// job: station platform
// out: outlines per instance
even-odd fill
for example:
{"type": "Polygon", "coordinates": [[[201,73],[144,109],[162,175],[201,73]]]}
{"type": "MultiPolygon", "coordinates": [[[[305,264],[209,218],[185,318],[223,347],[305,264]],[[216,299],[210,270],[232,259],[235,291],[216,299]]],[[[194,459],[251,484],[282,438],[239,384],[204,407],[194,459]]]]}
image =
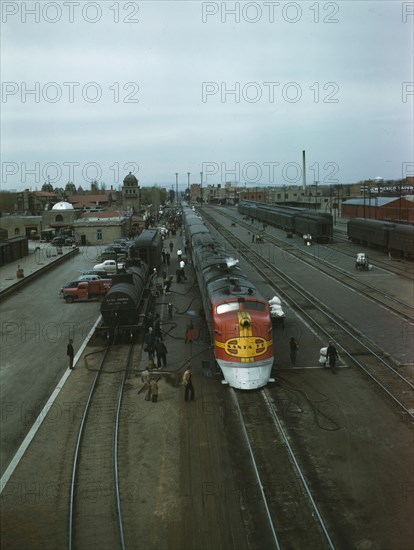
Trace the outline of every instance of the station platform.
{"type": "Polygon", "coordinates": [[[11,291],[14,286],[27,283],[34,274],[40,274],[41,271],[50,268],[54,264],[61,262],[63,258],[76,253],[77,248],[67,246],[59,248],[50,245],[50,243],[39,243],[39,241],[29,241],[29,254],[21,259],[8,263],[0,267],[0,297],[4,291],[11,291]],[[18,269],[22,270],[23,277],[18,277],[18,269]]]}

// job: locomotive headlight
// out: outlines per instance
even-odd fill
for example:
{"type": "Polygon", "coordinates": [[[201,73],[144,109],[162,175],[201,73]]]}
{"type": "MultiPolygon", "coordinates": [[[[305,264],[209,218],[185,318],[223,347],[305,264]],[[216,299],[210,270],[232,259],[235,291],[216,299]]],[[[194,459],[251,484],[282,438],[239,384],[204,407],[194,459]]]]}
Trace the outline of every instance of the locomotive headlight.
{"type": "Polygon", "coordinates": [[[246,319],[243,319],[240,323],[240,325],[244,328],[249,328],[251,325],[250,321],[246,319]]]}

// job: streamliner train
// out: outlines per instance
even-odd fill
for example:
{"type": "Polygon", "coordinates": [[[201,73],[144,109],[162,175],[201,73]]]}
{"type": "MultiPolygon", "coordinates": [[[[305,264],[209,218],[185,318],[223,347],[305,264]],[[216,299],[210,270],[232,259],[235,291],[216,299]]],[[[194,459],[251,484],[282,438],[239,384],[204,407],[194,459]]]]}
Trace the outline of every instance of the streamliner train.
{"type": "Polygon", "coordinates": [[[215,357],[226,381],[230,386],[240,389],[255,389],[265,386],[269,381],[274,358],[271,317],[269,303],[238,266],[238,260],[234,260],[224,249],[221,243],[215,238],[197,215],[189,208],[183,208],[183,219],[193,264],[200,290],[206,318],[214,348],[215,357]]]}

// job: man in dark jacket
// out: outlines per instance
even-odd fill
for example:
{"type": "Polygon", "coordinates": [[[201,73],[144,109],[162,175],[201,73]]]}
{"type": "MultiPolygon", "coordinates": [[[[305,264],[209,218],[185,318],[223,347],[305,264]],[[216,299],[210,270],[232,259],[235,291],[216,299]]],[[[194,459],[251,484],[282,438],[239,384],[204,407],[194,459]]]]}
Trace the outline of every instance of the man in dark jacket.
{"type": "Polygon", "coordinates": [[[167,354],[168,352],[166,347],[164,343],[161,339],[157,338],[155,344],[155,350],[157,358],[157,369],[166,368],[167,364],[167,354]]]}
{"type": "Polygon", "coordinates": [[[327,354],[327,361],[331,369],[332,373],[336,374],[336,361],[339,357],[336,349],[332,341],[330,341],[328,346],[326,356],[327,354]]]}
{"type": "Polygon", "coordinates": [[[68,366],[69,369],[73,370],[74,366],[73,368],[74,355],[73,340],[71,339],[69,339],[69,341],[67,345],[68,366]]]}
{"type": "Polygon", "coordinates": [[[155,335],[152,327],[149,327],[144,339],[144,350],[147,351],[149,359],[153,359],[155,350],[155,335]]]}

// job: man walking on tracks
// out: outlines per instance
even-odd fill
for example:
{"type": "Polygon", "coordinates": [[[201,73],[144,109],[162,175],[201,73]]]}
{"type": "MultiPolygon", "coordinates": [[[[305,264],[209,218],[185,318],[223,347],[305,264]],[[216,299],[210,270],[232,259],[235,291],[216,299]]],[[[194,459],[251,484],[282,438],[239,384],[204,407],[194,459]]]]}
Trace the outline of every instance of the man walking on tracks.
{"type": "Polygon", "coordinates": [[[336,361],[339,357],[336,349],[332,341],[330,341],[328,346],[326,356],[327,354],[327,361],[331,370],[333,374],[336,374],[336,361]]]}
{"type": "Polygon", "coordinates": [[[69,341],[67,345],[68,366],[69,369],[73,370],[74,352],[73,343],[73,339],[69,339],[69,341]]]}
{"type": "Polygon", "coordinates": [[[297,351],[299,347],[294,337],[291,337],[290,342],[290,357],[291,363],[294,367],[296,363],[297,351]]]}
{"type": "Polygon", "coordinates": [[[161,339],[157,338],[155,344],[155,350],[157,358],[157,367],[158,369],[165,368],[167,365],[167,349],[164,343],[161,339]]]}
{"type": "Polygon", "coordinates": [[[191,400],[191,401],[195,399],[194,390],[194,388],[192,382],[192,376],[191,367],[188,367],[184,373],[182,382],[185,387],[185,395],[184,397],[185,401],[191,400]]]}

